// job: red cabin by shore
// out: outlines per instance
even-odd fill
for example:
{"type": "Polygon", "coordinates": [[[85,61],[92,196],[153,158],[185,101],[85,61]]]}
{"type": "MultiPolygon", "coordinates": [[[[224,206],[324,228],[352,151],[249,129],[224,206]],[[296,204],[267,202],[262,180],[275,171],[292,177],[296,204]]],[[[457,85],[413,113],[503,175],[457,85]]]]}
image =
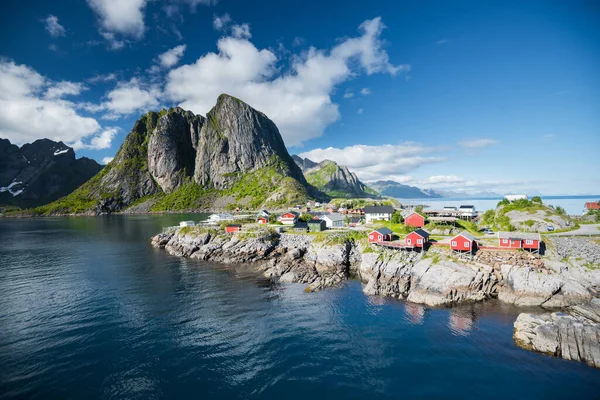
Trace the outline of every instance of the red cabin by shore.
{"type": "Polygon", "coordinates": [[[392,234],[393,232],[389,229],[384,227],[377,230],[375,230],[369,233],[368,237],[368,241],[372,243],[374,242],[391,241],[392,239],[392,234]]]}
{"type": "Polygon", "coordinates": [[[585,204],[585,208],[588,210],[600,210],[600,202],[586,202],[585,204]]]}
{"type": "Polygon", "coordinates": [[[230,224],[226,226],[225,231],[226,233],[230,233],[242,231],[241,230],[242,225],[238,224],[230,224]]]}
{"type": "Polygon", "coordinates": [[[421,228],[424,227],[425,223],[425,218],[421,215],[415,212],[413,212],[409,214],[404,218],[404,222],[406,226],[421,228]]]}
{"type": "Polygon", "coordinates": [[[267,224],[268,222],[268,218],[264,217],[259,217],[257,220],[258,223],[261,224],[267,224]]]}
{"type": "Polygon", "coordinates": [[[505,248],[518,249],[520,248],[528,250],[534,250],[539,251],[541,244],[541,237],[539,233],[526,233],[504,232],[499,232],[499,246],[505,248]]]}
{"type": "Polygon", "coordinates": [[[475,243],[475,239],[472,235],[467,232],[462,232],[451,239],[451,250],[458,251],[473,251],[475,243]]]}
{"type": "Polygon", "coordinates": [[[408,234],[405,238],[405,245],[408,247],[420,248],[424,248],[428,242],[429,238],[429,233],[422,229],[418,229],[408,234]]]}

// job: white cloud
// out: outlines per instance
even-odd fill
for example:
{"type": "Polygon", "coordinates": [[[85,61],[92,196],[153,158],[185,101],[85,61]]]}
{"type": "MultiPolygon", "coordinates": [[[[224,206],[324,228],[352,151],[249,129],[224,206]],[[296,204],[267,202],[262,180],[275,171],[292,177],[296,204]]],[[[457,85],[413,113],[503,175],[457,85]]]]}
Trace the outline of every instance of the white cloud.
{"type": "Polygon", "coordinates": [[[106,96],[108,100],[102,103],[102,107],[109,112],[107,119],[117,119],[119,115],[125,115],[130,114],[136,111],[141,111],[145,112],[150,108],[156,108],[159,104],[158,98],[160,95],[160,90],[155,87],[143,85],[138,79],[134,78],[127,82],[122,82],[118,83],[116,88],[108,92],[106,96]]]}
{"type": "Polygon", "coordinates": [[[115,73],[109,73],[107,74],[99,74],[92,77],[86,81],[93,84],[97,83],[102,82],[107,82],[118,79],[115,73]]]}
{"type": "Polygon", "coordinates": [[[95,135],[84,142],[84,140],[78,140],[70,145],[76,150],[81,149],[91,149],[96,150],[107,149],[111,147],[112,141],[118,132],[119,128],[113,127],[115,128],[108,128],[98,134],[95,135]]]}
{"type": "Polygon", "coordinates": [[[445,159],[441,157],[425,156],[435,152],[439,149],[422,146],[411,142],[398,145],[381,145],[377,146],[363,145],[355,145],[342,148],[319,148],[306,152],[301,153],[300,156],[318,162],[329,159],[347,167],[357,174],[359,178],[366,181],[370,180],[395,179],[423,165],[439,162],[445,159]]]}
{"type": "Polygon", "coordinates": [[[225,14],[220,16],[214,15],[213,20],[213,28],[219,31],[222,31],[230,24],[232,20],[229,14],[225,14]]]}
{"type": "Polygon", "coordinates": [[[115,157],[104,157],[102,160],[102,164],[106,165],[107,164],[111,162],[114,158],[115,157]]]}
{"type": "Polygon", "coordinates": [[[379,17],[362,23],[359,28],[360,36],[343,39],[329,51],[310,48],[305,53],[293,57],[287,70],[278,69],[278,57],[270,50],[256,48],[247,38],[223,37],[217,42],[218,52],[204,54],[195,63],[181,66],[168,73],[165,94],[184,108],[204,115],[214,106],[215,100],[221,93],[227,93],[242,99],[269,116],[278,126],[287,145],[299,145],[308,139],[320,136],[326,127],[340,119],[339,107],[330,99],[337,85],[362,73],[387,73],[393,75],[411,68],[406,65],[392,65],[379,37],[385,26],[379,17]]]}
{"type": "Polygon", "coordinates": [[[236,38],[244,39],[248,39],[251,38],[250,28],[248,24],[244,23],[246,24],[234,25],[232,27],[232,36],[236,38]]]}
{"type": "Polygon", "coordinates": [[[346,91],[343,96],[345,98],[351,98],[355,95],[352,92],[348,91],[346,91]]]}
{"type": "Polygon", "coordinates": [[[123,48],[125,46],[126,42],[125,40],[117,39],[116,35],[114,33],[105,31],[100,31],[100,35],[107,41],[109,49],[114,50],[119,50],[123,48]]]}
{"type": "Polygon", "coordinates": [[[52,37],[66,36],[65,35],[66,31],[64,27],[58,22],[58,18],[56,16],[52,15],[48,15],[48,17],[43,20],[46,29],[52,37]]]}
{"type": "Polygon", "coordinates": [[[436,43],[436,44],[441,45],[449,43],[449,40],[444,38],[439,40],[436,43]]]}
{"type": "Polygon", "coordinates": [[[68,95],[72,95],[74,96],[78,95],[83,91],[88,89],[82,84],[73,82],[66,81],[62,81],[53,84],[46,90],[45,97],[48,99],[58,99],[68,95]]]}
{"type": "Polygon", "coordinates": [[[357,111],[358,114],[361,114],[365,111],[364,110],[363,108],[359,108],[357,111]]]}
{"type": "Polygon", "coordinates": [[[480,148],[490,146],[499,143],[498,141],[494,139],[483,138],[481,139],[469,139],[461,141],[458,144],[459,146],[467,148],[480,148]]]}
{"type": "Polygon", "coordinates": [[[71,144],[91,136],[100,130],[100,125],[95,119],[79,115],[74,103],[60,98],[61,96],[74,93],[77,89],[72,88],[65,90],[70,85],[63,82],[56,84],[44,77],[28,66],[16,64],[5,59],[0,59],[0,136],[8,139],[12,142],[20,145],[42,138],[46,138],[71,144]]]}
{"type": "Polygon", "coordinates": [[[179,45],[159,55],[159,62],[162,67],[168,69],[173,67],[179,62],[183,55],[186,49],[186,45],[179,45]]]}
{"type": "Polygon", "coordinates": [[[143,10],[146,5],[146,0],[87,0],[88,4],[99,17],[102,28],[108,32],[114,32],[139,39],[144,35],[145,27],[143,17],[143,10]]]}
{"type": "Polygon", "coordinates": [[[370,89],[368,88],[365,88],[361,89],[360,93],[364,96],[369,95],[372,93],[370,89]]]}
{"type": "Polygon", "coordinates": [[[55,44],[50,44],[49,46],[48,44],[48,49],[55,52],[58,52],[59,50],[58,46],[55,44]]]}

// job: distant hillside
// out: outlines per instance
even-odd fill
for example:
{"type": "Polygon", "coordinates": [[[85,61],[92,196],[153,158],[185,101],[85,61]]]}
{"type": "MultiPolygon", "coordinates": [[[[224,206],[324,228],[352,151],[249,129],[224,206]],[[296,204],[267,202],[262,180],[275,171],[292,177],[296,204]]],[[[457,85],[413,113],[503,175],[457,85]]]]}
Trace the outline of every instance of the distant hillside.
{"type": "Polygon", "coordinates": [[[384,181],[377,181],[368,183],[370,187],[385,196],[407,199],[416,198],[440,198],[445,197],[430,189],[421,189],[417,187],[401,184],[397,182],[389,180],[384,181]]]}
{"type": "Polygon", "coordinates": [[[0,205],[12,205],[24,208],[38,206],[55,200],[70,193],[100,171],[103,167],[95,161],[84,157],[76,159],[74,150],[62,142],[57,142],[47,139],[40,139],[30,144],[26,144],[19,148],[6,139],[0,139],[0,205]]]}
{"type": "Polygon", "coordinates": [[[435,192],[443,197],[452,198],[502,198],[503,196],[497,193],[488,191],[472,192],[468,193],[451,191],[445,191],[439,190],[435,192]]]}
{"type": "Polygon", "coordinates": [[[114,158],[102,171],[68,196],[33,211],[38,214],[50,215],[69,213],[99,214],[125,210],[146,211],[169,211],[231,209],[237,208],[256,209],[263,207],[284,207],[302,202],[323,195],[307,183],[301,171],[288,153],[277,127],[267,116],[234,97],[223,94],[205,117],[179,108],[146,113],[136,122],[114,158]]]}
{"type": "Polygon", "coordinates": [[[329,160],[324,160],[318,164],[306,158],[304,159],[294,154],[293,158],[296,163],[302,170],[307,182],[326,194],[333,197],[361,197],[378,196],[379,194],[360,181],[357,176],[346,167],[339,165],[333,161],[329,160]]]}

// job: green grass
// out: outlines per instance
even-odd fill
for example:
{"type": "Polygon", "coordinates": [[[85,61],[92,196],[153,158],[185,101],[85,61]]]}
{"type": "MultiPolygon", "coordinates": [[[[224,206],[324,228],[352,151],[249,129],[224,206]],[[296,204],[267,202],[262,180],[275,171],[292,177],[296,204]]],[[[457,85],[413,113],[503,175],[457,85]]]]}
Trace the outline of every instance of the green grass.
{"type": "Polygon", "coordinates": [[[356,242],[367,239],[367,233],[362,231],[349,230],[347,231],[341,231],[333,233],[316,232],[314,242],[319,243],[326,245],[333,245],[344,244],[347,242],[356,242]]]}
{"type": "Polygon", "coordinates": [[[206,198],[214,193],[215,189],[207,189],[193,182],[187,182],[171,193],[157,196],[158,200],[150,207],[150,211],[158,212],[163,211],[178,211],[204,208],[206,198]]]}

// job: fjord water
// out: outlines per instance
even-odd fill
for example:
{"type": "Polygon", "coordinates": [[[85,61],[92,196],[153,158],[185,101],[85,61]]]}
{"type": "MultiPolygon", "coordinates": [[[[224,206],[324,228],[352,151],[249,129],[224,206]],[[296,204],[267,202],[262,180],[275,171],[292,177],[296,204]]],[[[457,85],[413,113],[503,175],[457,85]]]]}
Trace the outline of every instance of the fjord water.
{"type": "Polygon", "coordinates": [[[150,247],[148,239],[164,227],[198,215],[88,217],[0,221],[0,398],[100,398],[104,399],[203,398],[284,398],[289,399],[459,397],[550,399],[555,398],[596,398],[600,392],[600,371],[578,363],[543,356],[517,348],[512,341],[512,324],[519,311],[493,302],[450,309],[428,309],[418,305],[364,296],[359,282],[352,281],[340,288],[307,294],[299,284],[272,284],[240,269],[173,257],[150,247]]]}

